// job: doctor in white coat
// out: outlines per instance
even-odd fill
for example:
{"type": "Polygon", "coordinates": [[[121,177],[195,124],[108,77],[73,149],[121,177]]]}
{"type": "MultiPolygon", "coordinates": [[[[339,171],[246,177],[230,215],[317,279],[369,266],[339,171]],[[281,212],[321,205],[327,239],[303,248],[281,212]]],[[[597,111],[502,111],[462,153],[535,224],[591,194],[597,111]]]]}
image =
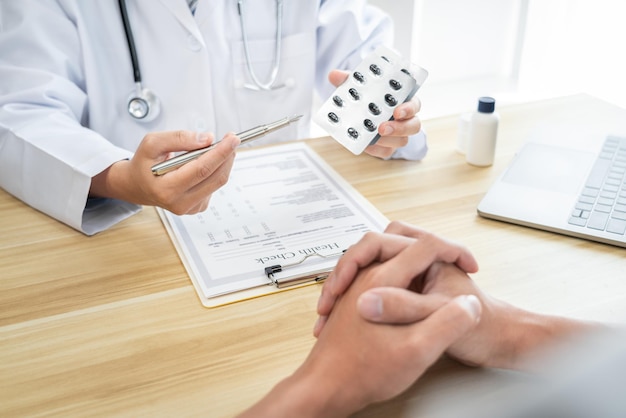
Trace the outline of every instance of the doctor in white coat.
{"type": "MultiPolygon", "coordinates": [[[[137,212],[144,205],[160,206],[178,213],[195,213],[206,208],[211,194],[227,181],[239,139],[231,134],[296,113],[305,115],[299,122],[270,135],[260,141],[271,142],[308,137],[314,93],[324,100],[347,75],[334,69],[350,70],[378,45],[392,43],[392,23],[389,17],[362,0],[126,0],[126,9],[141,81],[138,85],[118,0],[1,0],[0,5],[0,187],[35,208],[88,235],[101,231],[137,212]],[[175,152],[200,148],[223,136],[223,142],[213,151],[164,176],[154,177],[148,168],[175,152]],[[157,99],[144,119],[138,119],[129,113],[129,99],[140,91],[149,91],[157,99]]],[[[381,140],[366,152],[382,158],[422,159],[428,147],[418,119],[419,99],[397,107],[394,121],[380,125],[381,140]]]]}

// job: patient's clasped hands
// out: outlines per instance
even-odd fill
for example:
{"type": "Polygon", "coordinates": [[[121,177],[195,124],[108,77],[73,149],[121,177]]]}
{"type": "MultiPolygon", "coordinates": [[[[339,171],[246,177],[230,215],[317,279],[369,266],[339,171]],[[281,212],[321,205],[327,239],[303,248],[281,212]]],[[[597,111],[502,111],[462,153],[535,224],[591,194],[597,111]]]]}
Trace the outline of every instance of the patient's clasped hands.
{"type": "Polygon", "coordinates": [[[325,284],[318,305],[319,318],[314,330],[315,336],[320,336],[338,301],[354,281],[361,280],[360,269],[372,263],[379,263],[369,271],[371,287],[360,294],[356,302],[359,315],[370,322],[384,324],[412,324],[424,319],[428,312],[434,312],[457,298],[465,296],[473,308],[480,311],[480,319],[472,331],[452,342],[445,350],[448,355],[465,364],[477,366],[513,369],[532,369],[530,354],[545,347],[547,341],[554,337],[551,333],[563,335],[580,331],[581,323],[564,318],[546,316],[524,310],[492,297],[482,291],[468,275],[478,271],[478,265],[472,254],[463,246],[402,222],[392,222],[383,234],[371,233],[347,251],[325,284]]]}
{"type": "Polygon", "coordinates": [[[372,403],[389,399],[405,391],[444,353],[468,365],[517,369],[532,369],[533,354],[566,337],[585,331],[594,325],[580,321],[529,312],[493,298],[481,291],[468,275],[478,271],[477,261],[465,247],[404,223],[392,222],[383,233],[368,233],[345,253],[325,283],[318,304],[319,319],[314,328],[317,341],[303,364],[290,376],[276,385],[271,392],[243,416],[282,416],[321,417],[346,416],[372,403]]]}

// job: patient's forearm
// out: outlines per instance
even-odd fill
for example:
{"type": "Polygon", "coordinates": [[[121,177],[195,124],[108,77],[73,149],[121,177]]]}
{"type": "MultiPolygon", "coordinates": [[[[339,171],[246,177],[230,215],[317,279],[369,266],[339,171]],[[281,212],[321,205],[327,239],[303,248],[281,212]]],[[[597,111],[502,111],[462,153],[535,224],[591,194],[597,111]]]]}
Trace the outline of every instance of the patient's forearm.
{"type": "Polygon", "coordinates": [[[556,316],[545,315],[519,310],[509,313],[516,316],[513,322],[504,333],[503,342],[500,352],[502,356],[495,356],[493,364],[488,364],[488,366],[531,371],[538,371],[538,358],[547,350],[558,345],[565,343],[569,340],[591,332],[603,330],[607,327],[599,323],[556,316]]]}

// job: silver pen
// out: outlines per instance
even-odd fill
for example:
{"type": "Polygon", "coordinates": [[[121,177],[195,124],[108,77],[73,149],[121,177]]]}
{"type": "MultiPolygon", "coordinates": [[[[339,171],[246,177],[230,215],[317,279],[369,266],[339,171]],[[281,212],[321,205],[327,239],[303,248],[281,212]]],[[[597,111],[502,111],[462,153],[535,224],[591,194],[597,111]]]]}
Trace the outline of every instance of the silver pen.
{"type": "MultiPolygon", "coordinates": [[[[157,176],[162,175],[177,168],[186,163],[213,149],[220,142],[217,142],[207,147],[191,151],[154,165],[151,169],[153,174],[157,176]]],[[[295,115],[290,117],[286,117],[277,121],[255,127],[247,130],[240,133],[236,134],[241,140],[241,145],[254,139],[259,138],[269,133],[282,128],[300,119],[303,115],[295,115]]]]}

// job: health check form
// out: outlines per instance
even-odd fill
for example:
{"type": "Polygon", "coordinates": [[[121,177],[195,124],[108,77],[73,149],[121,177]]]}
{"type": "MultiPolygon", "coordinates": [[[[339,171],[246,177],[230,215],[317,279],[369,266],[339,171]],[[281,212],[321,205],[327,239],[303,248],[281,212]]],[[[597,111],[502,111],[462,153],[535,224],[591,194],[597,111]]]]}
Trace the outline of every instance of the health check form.
{"type": "Polygon", "coordinates": [[[212,195],[208,209],[199,214],[178,216],[158,208],[159,213],[203,304],[213,306],[276,291],[282,280],[306,277],[323,278],[332,269],[343,252],[362,237],[365,232],[383,230],[388,220],[303,142],[242,151],[237,154],[228,183],[212,195]]]}

